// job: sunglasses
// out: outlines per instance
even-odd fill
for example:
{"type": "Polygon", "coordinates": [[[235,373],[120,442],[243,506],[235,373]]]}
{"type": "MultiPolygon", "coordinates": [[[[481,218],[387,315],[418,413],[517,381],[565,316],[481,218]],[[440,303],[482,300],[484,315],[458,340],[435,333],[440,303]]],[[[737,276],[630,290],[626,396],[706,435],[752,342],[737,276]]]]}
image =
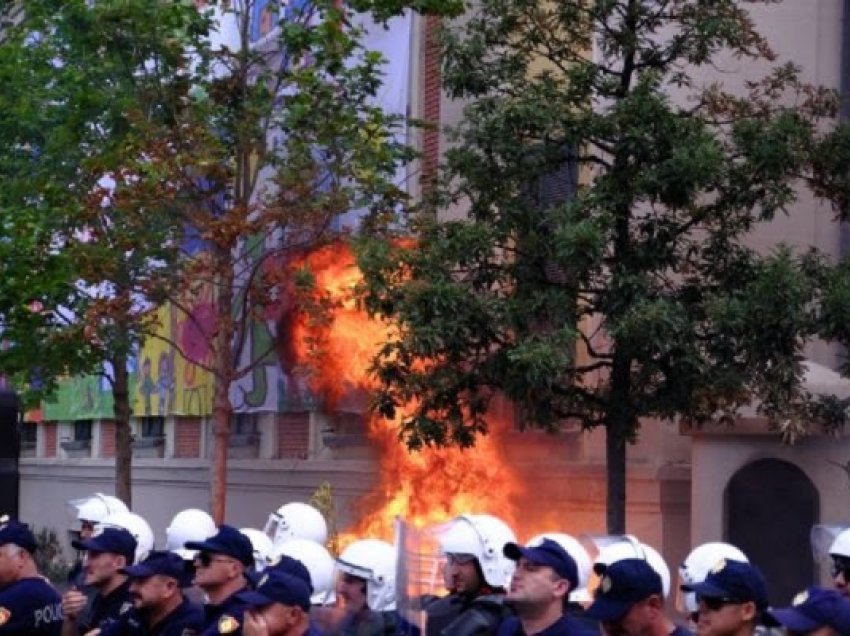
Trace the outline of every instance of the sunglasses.
{"type": "Polygon", "coordinates": [[[718,611],[728,605],[739,605],[745,602],[743,601],[729,598],[715,597],[707,597],[701,596],[697,599],[710,611],[718,611]]]}
{"type": "Polygon", "coordinates": [[[215,553],[204,552],[200,552],[196,555],[194,560],[200,563],[204,567],[209,567],[214,562],[232,562],[236,560],[229,557],[213,554],[215,553]]]}
{"type": "Polygon", "coordinates": [[[841,574],[846,581],[850,582],[850,559],[834,557],[831,566],[831,576],[834,578],[841,574]]]}
{"type": "Polygon", "coordinates": [[[470,563],[476,559],[476,556],[472,554],[462,553],[447,553],[446,556],[448,563],[454,565],[462,565],[470,563]]]}

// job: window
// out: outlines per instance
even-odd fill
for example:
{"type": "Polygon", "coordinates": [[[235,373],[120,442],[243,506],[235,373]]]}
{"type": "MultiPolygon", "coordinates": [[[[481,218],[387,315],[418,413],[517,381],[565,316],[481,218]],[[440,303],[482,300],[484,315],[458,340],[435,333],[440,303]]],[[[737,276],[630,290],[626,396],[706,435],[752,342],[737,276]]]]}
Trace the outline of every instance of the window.
{"type": "Polygon", "coordinates": [[[140,433],[142,438],[160,438],[164,436],[164,426],[165,418],[161,416],[149,416],[140,418],[140,433]]]}
{"type": "Polygon", "coordinates": [[[78,442],[91,441],[92,435],[92,420],[80,420],[74,422],[73,433],[73,441],[78,442]]]}
{"type": "Polygon", "coordinates": [[[33,422],[24,422],[21,428],[21,433],[20,440],[22,449],[32,449],[36,447],[37,439],[37,424],[33,422]]]}
{"type": "Polygon", "coordinates": [[[268,35],[278,26],[278,6],[284,6],[284,20],[293,20],[298,18],[308,4],[308,0],[290,0],[278,3],[271,0],[254,0],[251,10],[250,42],[256,42],[268,35]]]}
{"type": "Polygon", "coordinates": [[[255,413],[234,413],[232,423],[232,435],[237,436],[242,436],[253,437],[258,435],[258,415],[255,413]]]}

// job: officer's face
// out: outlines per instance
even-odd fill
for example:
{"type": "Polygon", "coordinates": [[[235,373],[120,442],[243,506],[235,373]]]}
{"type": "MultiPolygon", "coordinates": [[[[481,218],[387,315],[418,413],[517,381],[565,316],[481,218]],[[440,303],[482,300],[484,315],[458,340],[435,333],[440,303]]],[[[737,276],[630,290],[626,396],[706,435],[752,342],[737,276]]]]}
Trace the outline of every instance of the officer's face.
{"type": "Polygon", "coordinates": [[[100,587],[108,583],[118,574],[118,570],[126,565],[126,559],[122,556],[111,553],[103,552],[90,551],[86,553],[84,561],[83,571],[85,575],[85,584],[96,587],[100,587]]]}
{"type": "Polygon", "coordinates": [[[239,561],[229,556],[215,553],[199,552],[194,559],[195,573],[194,584],[204,589],[213,589],[221,586],[236,577],[241,575],[242,567],[239,561]]]}
{"type": "Polygon", "coordinates": [[[80,536],[80,540],[84,541],[90,539],[94,532],[94,523],[90,521],[83,520],[81,523],[80,536]]]}
{"type": "Polygon", "coordinates": [[[483,583],[478,573],[477,565],[475,559],[472,555],[461,555],[449,554],[447,556],[446,571],[448,580],[450,583],[450,589],[459,594],[474,594],[481,588],[483,583]]]}
{"type": "Polygon", "coordinates": [[[725,602],[719,599],[709,599],[699,598],[699,611],[697,625],[697,636],[724,636],[736,634],[742,630],[746,623],[755,621],[756,613],[755,603],[749,602],[742,603],[732,602],[725,602]]]}
{"type": "Polygon", "coordinates": [[[832,567],[832,572],[835,588],[845,596],[850,597],[850,558],[837,556],[833,556],[832,567]]]}
{"type": "Polygon", "coordinates": [[[344,572],[341,572],[337,580],[336,591],[338,598],[342,599],[346,611],[353,612],[358,612],[367,606],[367,580],[344,572]]]}
{"type": "Polygon", "coordinates": [[[144,578],[132,579],[129,588],[132,602],[137,610],[142,610],[160,607],[176,594],[177,584],[173,578],[157,575],[144,578]]]}
{"type": "Polygon", "coordinates": [[[643,636],[656,632],[653,627],[659,620],[663,621],[663,602],[660,596],[654,594],[648,598],[633,604],[625,614],[618,621],[603,622],[603,631],[606,636],[643,636]]]}
{"type": "Polygon", "coordinates": [[[569,591],[569,583],[558,575],[551,567],[532,563],[523,557],[519,559],[505,599],[520,610],[523,606],[534,607],[544,607],[552,604],[563,605],[563,599],[569,591]]]}
{"type": "Polygon", "coordinates": [[[17,580],[20,572],[22,555],[21,549],[13,545],[7,544],[0,547],[0,586],[4,586],[17,580]]]}

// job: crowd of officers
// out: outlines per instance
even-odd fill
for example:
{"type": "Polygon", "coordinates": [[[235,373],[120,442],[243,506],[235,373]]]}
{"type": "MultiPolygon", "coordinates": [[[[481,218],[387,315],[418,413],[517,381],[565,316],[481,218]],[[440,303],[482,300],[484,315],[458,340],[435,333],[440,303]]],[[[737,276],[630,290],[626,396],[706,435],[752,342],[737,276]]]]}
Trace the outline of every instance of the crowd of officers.
{"type": "Polygon", "coordinates": [[[800,592],[789,607],[769,608],[766,580],[739,549],[725,543],[706,543],[692,550],[678,571],[678,581],[672,587],[670,572],[659,553],[630,535],[599,543],[593,558],[584,544],[564,533],[547,533],[520,544],[509,527],[495,516],[480,514],[461,515],[436,532],[442,590],[410,596],[397,581],[399,549],[375,538],[353,542],[334,559],[325,547],[328,529],[318,510],[294,501],[273,512],[264,530],[214,525],[208,514],[194,508],[177,514],[166,531],[166,548],[155,551],[151,528],[114,498],[98,494],[73,502],[80,525],[72,545],[82,554],[62,596],[36,568],[37,541],[26,524],[10,519],[0,524],[0,635],[87,636],[192,636],[218,634],[257,636],[387,636],[398,634],[425,636],[688,636],[746,636],[759,633],[850,636],[850,529],[838,535],[830,550],[835,586],[829,589],[814,586],[800,592]],[[671,588],[676,597],[676,613],[666,611],[671,588]]]}

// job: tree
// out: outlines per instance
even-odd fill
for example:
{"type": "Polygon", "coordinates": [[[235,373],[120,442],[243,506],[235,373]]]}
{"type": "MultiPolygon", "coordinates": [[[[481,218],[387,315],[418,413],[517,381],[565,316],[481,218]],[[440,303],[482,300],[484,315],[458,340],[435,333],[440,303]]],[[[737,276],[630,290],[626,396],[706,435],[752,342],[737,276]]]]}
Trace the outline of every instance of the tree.
{"type": "Polygon", "coordinates": [[[203,241],[205,257],[191,261],[162,292],[162,299],[179,304],[192,302],[201,284],[212,290],[215,312],[208,324],[198,326],[209,356],[198,363],[213,375],[213,439],[211,477],[211,514],[219,524],[225,516],[227,455],[234,395],[247,403],[249,395],[234,389],[234,383],[254,373],[255,383],[263,381],[262,368],[280,350],[297,288],[310,285],[309,277],[294,271],[290,264],[305,252],[337,239],[347,230],[339,216],[360,210],[384,218],[404,195],[393,181],[396,169],[409,153],[395,138],[397,117],[384,112],[375,98],[381,85],[381,55],[363,48],[363,32],[348,9],[333,0],[307,2],[247,2],[221,12],[223,34],[229,22],[233,45],[213,48],[199,56],[199,68],[210,72],[195,79],[194,123],[207,130],[200,155],[183,187],[201,192],[207,204],[186,209],[185,221],[203,241]]]}
{"type": "Polygon", "coordinates": [[[387,227],[361,242],[367,308],[397,324],[398,333],[381,351],[373,367],[382,385],[375,406],[390,417],[403,402],[417,406],[399,431],[413,449],[428,444],[470,445],[487,430],[487,405],[501,392],[518,406],[519,425],[557,431],[565,420],[606,429],[608,532],[625,532],[626,450],[646,418],[682,418],[699,424],[733,417],[742,405],[753,404],[783,431],[794,434],[817,409],[801,384],[803,347],[817,328],[818,289],[824,278],[824,261],[817,253],[781,246],[765,256],[747,246],[751,231],[792,207],[799,189],[808,186],[819,196],[846,201],[845,165],[822,160],[825,147],[847,148],[846,130],[834,123],[838,101],[834,92],[805,85],[793,64],[781,65],[737,94],[718,84],[700,86],[699,71],[723,53],[758,61],[775,57],[739,1],[641,0],[572,1],[482,0],[466,20],[443,31],[443,86],[451,97],[468,102],[444,159],[442,179],[403,229],[387,227]]]}
{"type": "MultiPolygon", "coordinates": [[[[234,394],[252,406],[234,384],[276,359],[276,329],[297,286],[310,282],[287,266],[288,260],[341,235],[341,214],[367,209],[381,219],[404,193],[391,182],[398,164],[408,153],[393,137],[395,118],[384,113],[374,98],[381,84],[381,56],[364,48],[352,14],[331,0],[296,2],[249,1],[202,9],[185,2],[75,2],[66,11],[65,4],[44,0],[44,27],[25,29],[15,41],[23,67],[32,48],[51,43],[42,55],[36,85],[48,87],[38,106],[49,106],[74,135],[61,130],[76,153],[57,148],[49,164],[42,150],[34,160],[47,183],[60,183],[60,203],[37,214],[37,223],[15,230],[27,236],[47,235],[42,257],[60,259],[55,277],[60,291],[102,289],[97,303],[71,312],[70,325],[84,336],[71,346],[125,354],[139,337],[168,337],[157,331],[152,316],[156,308],[169,302],[195,323],[193,347],[172,338],[170,345],[213,377],[213,444],[211,474],[211,512],[219,524],[225,516],[227,451],[234,394]],[[161,65],[151,41],[172,46],[161,65]],[[70,95],[53,91],[59,77],[76,90],[70,95]],[[115,21],[112,33],[100,33],[108,25],[95,20],[106,13],[115,21]],[[79,286],[83,266],[101,277],[79,286]],[[85,85],[101,86],[105,89],[88,98],[85,85]],[[122,56],[124,48],[139,55],[128,61],[122,56]],[[150,74],[159,82],[132,82],[150,74]],[[113,116],[104,123],[99,108],[113,116]],[[82,172],[91,180],[75,184],[82,172]],[[90,149],[90,135],[101,143],[90,149]]],[[[23,187],[14,209],[30,212],[36,191],[23,187]]],[[[57,314],[55,297],[39,300],[52,320],[57,314]]],[[[16,141],[11,147],[43,148],[44,142],[16,141]]],[[[40,14],[27,6],[27,23],[40,14]]],[[[125,366],[110,358],[117,375],[125,366]]]]}
{"type": "Polygon", "coordinates": [[[152,332],[150,290],[178,262],[181,227],[174,213],[180,194],[163,174],[181,155],[164,142],[179,129],[189,86],[184,79],[190,50],[203,46],[208,21],[189,4],[169,2],[103,2],[34,0],[23,7],[5,5],[0,69],[5,89],[0,99],[0,137],[3,143],[0,152],[0,232],[3,255],[0,311],[3,335],[11,345],[0,357],[3,372],[20,378],[31,402],[51,393],[59,377],[84,373],[103,373],[113,390],[116,431],[116,495],[131,504],[131,447],[128,360],[141,340],[152,332]]]}

